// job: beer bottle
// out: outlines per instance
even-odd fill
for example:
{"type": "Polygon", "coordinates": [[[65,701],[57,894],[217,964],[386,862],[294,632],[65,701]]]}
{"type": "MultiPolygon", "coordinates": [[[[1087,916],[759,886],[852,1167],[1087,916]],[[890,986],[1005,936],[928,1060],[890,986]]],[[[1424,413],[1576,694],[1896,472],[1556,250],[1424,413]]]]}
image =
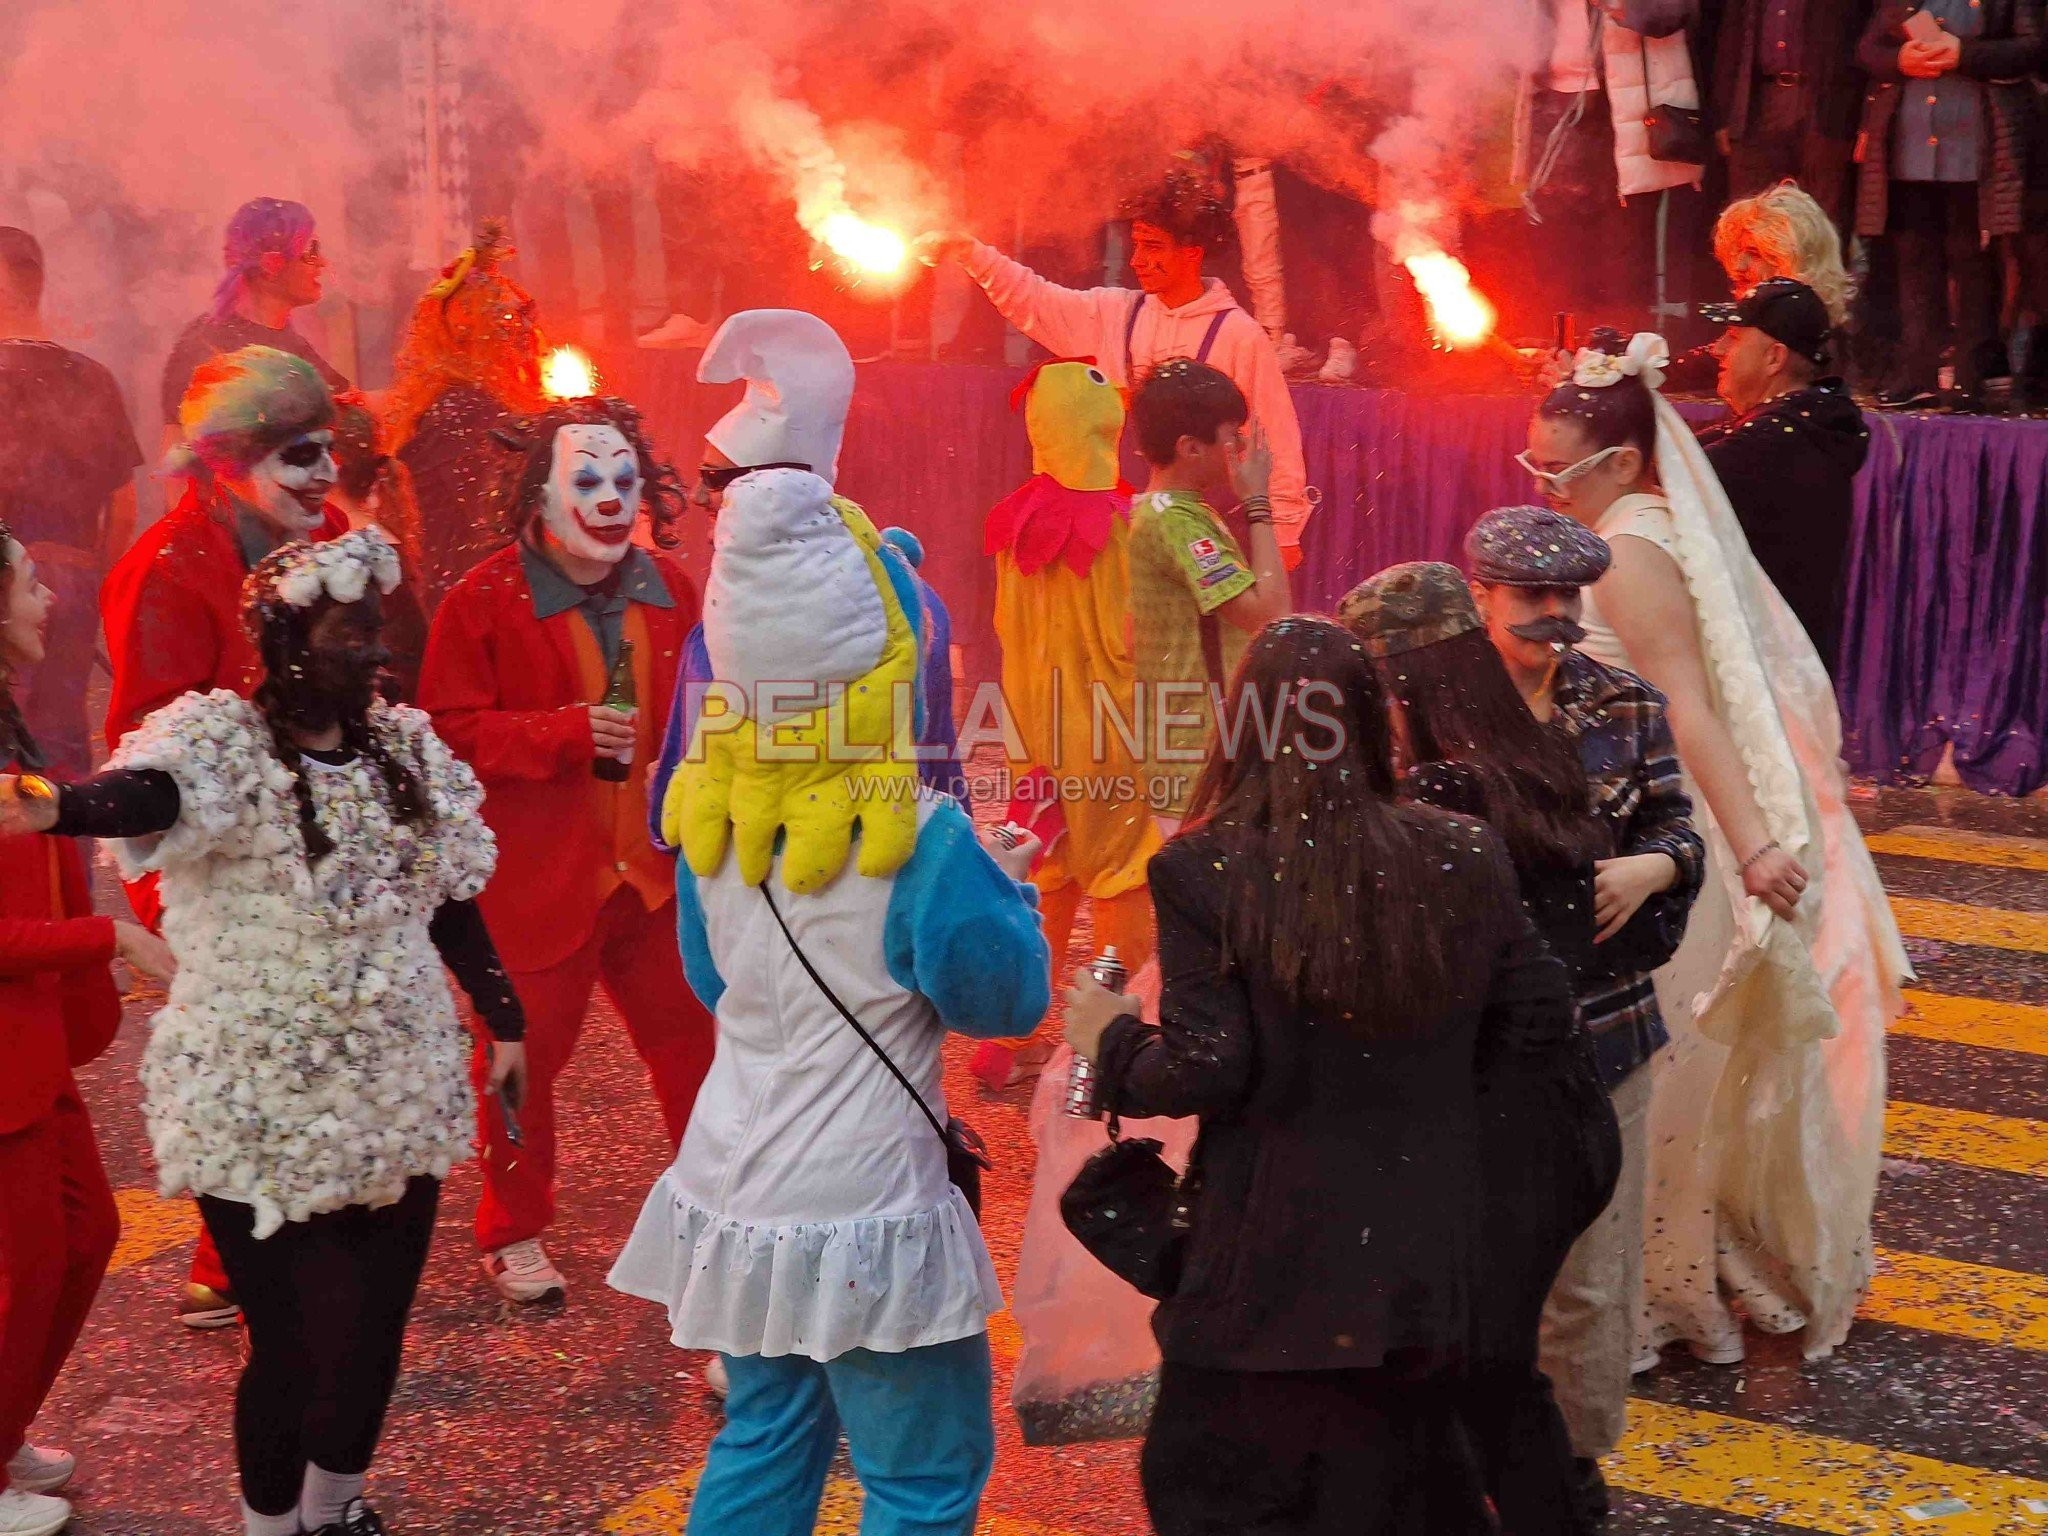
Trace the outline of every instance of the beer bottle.
{"type": "MultiPolygon", "coordinates": [[[[634,648],[632,640],[621,638],[617,659],[610,672],[605,692],[601,702],[603,707],[630,714],[637,709],[637,695],[633,670],[634,648]]],[[[593,760],[593,774],[599,780],[615,783],[626,782],[630,776],[631,761],[602,755],[593,760]]]]}

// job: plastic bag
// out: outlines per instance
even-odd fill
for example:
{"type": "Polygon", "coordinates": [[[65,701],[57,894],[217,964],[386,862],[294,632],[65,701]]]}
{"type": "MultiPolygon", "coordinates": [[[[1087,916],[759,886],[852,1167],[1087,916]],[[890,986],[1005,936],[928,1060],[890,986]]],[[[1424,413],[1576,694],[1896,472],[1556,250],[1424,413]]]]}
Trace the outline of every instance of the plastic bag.
{"type": "MultiPolygon", "coordinates": [[[[1027,1445],[1048,1445],[1142,1437],[1156,1396],[1159,1353],[1150,1326],[1154,1303],[1102,1266],[1077,1243],[1062,1222],[1058,1198],[1087,1159],[1108,1144],[1106,1121],[1069,1117],[1063,1107],[1072,1051],[1062,1043],[1040,1078],[1029,1116],[1037,1157],[1010,1306],[1023,1339],[1011,1396],[1027,1445]]],[[[1124,1135],[1159,1139],[1168,1162],[1184,1169],[1197,1127],[1195,1120],[1123,1120],[1124,1135]]],[[[1156,962],[1148,964],[1130,984],[1149,1020],[1158,1017],[1159,976],[1156,962]]]]}

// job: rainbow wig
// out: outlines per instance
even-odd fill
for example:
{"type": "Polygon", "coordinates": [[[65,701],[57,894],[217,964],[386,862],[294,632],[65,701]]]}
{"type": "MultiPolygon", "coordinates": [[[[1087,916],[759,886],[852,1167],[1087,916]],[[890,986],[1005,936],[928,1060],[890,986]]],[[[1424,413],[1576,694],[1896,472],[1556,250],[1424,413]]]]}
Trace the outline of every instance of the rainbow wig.
{"type": "Polygon", "coordinates": [[[171,474],[232,473],[248,468],[300,435],[332,426],[336,407],[327,385],[313,365],[294,355],[270,347],[252,346],[208,359],[196,369],[179,407],[178,420],[186,441],[171,452],[165,467],[171,474]]]}

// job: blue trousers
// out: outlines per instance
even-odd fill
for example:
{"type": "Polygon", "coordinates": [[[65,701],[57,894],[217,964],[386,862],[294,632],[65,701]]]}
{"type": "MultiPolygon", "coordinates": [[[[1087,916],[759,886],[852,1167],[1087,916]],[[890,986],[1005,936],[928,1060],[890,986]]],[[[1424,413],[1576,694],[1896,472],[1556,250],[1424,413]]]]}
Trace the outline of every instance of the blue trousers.
{"type": "Polygon", "coordinates": [[[811,1536],[842,1426],[865,1497],[860,1536],[972,1536],[982,1493],[993,1466],[992,1370],[988,1338],[984,1335],[892,1354],[855,1350],[824,1363],[799,1356],[725,1356],[730,1381],[726,1425],[714,1440],[690,1510],[688,1536],[811,1536]]]}

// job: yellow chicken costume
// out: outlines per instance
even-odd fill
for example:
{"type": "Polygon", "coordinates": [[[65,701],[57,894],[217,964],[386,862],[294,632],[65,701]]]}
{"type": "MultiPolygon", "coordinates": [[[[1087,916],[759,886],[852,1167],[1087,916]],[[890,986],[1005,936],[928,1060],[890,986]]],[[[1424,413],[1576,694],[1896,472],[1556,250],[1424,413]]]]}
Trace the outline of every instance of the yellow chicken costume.
{"type": "MultiPolygon", "coordinates": [[[[1028,755],[1011,767],[1021,775],[1011,815],[1040,834],[1048,847],[1033,875],[1055,968],[1064,955],[1082,897],[1092,900],[1096,947],[1114,943],[1133,973],[1152,955],[1155,937],[1145,869],[1161,840],[1113,718],[1136,722],[1126,552],[1132,492],[1118,474],[1118,446],[1125,420],[1124,395],[1090,359],[1051,361],[1032,371],[1011,398],[1023,411],[1034,457],[1034,477],[990,511],[984,549],[997,563],[995,625],[1002,648],[1002,687],[1028,755]]],[[[985,1046],[975,1065],[984,1081],[1009,1080],[1022,1061],[998,1060],[1001,1047],[985,1046]]]]}

